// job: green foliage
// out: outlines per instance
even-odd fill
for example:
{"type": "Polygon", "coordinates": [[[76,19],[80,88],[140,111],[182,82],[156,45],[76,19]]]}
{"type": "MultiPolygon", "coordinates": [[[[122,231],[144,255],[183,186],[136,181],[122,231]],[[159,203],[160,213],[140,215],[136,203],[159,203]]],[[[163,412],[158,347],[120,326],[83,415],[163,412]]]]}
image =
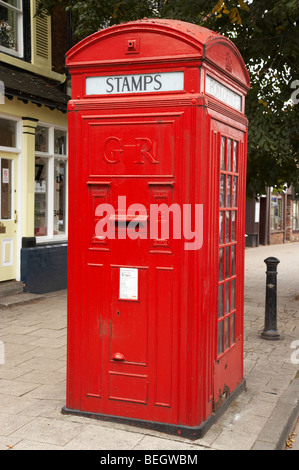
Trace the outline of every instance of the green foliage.
{"type": "Polygon", "coordinates": [[[82,38],[102,28],[118,23],[145,17],[163,17],[179,19],[202,25],[227,36],[234,42],[241,53],[250,73],[251,81],[251,88],[246,101],[246,114],[249,120],[247,192],[250,197],[264,192],[266,186],[281,187],[285,184],[296,184],[299,180],[298,160],[299,150],[299,105],[289,101],[294,89],[290,88],[294,81],[299,79],[299,36],[298,31],[299,9],[299,0],[162,0],[158,1],[150,0],[100,0],[87,0],[83,1],[67,0],[40,0],[39,11],[49,13],[58,5],[70,12],[74,31],[78,38],[82,38]]]}

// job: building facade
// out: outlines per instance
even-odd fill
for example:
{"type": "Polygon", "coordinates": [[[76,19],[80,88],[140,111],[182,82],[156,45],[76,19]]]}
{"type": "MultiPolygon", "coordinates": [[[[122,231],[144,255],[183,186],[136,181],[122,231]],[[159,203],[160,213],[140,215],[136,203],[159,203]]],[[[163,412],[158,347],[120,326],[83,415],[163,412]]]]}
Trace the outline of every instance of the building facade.
{"type": "Polygon", "coordinates": [[[299,199],[292,186],[285,191],[279,193],[270,188],[266,188],[266,194],[260,197],[255,200],[247,201],[246,206],[246,244],[249,248],[251,246],[280,244],[290,242],[299,242],[299,199]]]}
{"type": "Polygon", "coordinates": [[[64,54],[70,46],[68,20],[62,12],[58,11],[51,17],[34,17],[38,0],[0,0],[0,167],[1,183],[0,206],[0,282],[14,279],[24,281],[24,291],[38,293],[47,292],[66,287],[67,243],[67,212],[68,208],[67,191],[68,157],[67,144],[67,106],[68,98],[64,54]]]}

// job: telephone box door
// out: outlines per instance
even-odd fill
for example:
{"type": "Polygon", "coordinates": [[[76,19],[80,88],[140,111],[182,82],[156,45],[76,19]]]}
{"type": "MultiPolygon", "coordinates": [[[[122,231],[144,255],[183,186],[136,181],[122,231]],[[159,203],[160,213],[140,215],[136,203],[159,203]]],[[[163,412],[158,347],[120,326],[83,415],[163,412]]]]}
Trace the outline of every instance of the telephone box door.
{"type": "Polygon", "coordinates": [[[242,355],[243,343],[243,317],[244,247],[244,213],[243,209],[245,204],[244,193],[246,168],[244,168],[245,162],[245,147],[246,137],[245,133],[218,121],[212,119],[212,132],[215,143],[214,147],[219,168],[219,244],[218,248],[219,260],[218,297],[216,358],[214,369],[214,399],[215,407],[219,406],[224,398],[228,396],[243,379],[242,355]]]}
{"type": "Polygon", "coordinates": [[[173,216],[171,212],[162,213],[151,209],[163,204],[167,208],[181,199],[178,155],[182,153],[181,124],[183,112],[154,113],[139,115],[132,110],[129,115],[82,117],[84,141],[82,161],[87,162],[85,170],[84,207],[89,207],[85,217],[89,228],[84,240],[84,273],[84,324],[86,329],[82,339],[83,345],[84,376],[82,396],[84,410],[111,415],[131,415],[138,418],[176,423],[178,419],[177,389],[178,385],[178,336],[179,281],[175,274],[180,272],[180,259],[176,255],[180,241],[173,238],[173,216]]]}

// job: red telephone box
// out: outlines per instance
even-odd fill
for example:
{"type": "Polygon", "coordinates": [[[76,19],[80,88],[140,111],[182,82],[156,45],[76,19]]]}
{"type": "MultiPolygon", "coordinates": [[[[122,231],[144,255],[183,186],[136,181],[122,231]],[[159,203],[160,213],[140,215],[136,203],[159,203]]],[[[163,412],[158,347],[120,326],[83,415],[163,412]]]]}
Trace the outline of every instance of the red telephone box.
{"type": "Polygon", "coordinates": [[[68,362],[66,413],[81,413],[105,419],[114,419],[193,438],[201,436],[243,386],[243,310],[247,120],[244,114],[245,96],[249,88],[249,76],[239,52],[230,40],[205,28],[175,20],[143,20],[113,26],[95,33],[72,48],[66,56],[72,79],[72,99],[69,103],[69,186],[68,362]]]}

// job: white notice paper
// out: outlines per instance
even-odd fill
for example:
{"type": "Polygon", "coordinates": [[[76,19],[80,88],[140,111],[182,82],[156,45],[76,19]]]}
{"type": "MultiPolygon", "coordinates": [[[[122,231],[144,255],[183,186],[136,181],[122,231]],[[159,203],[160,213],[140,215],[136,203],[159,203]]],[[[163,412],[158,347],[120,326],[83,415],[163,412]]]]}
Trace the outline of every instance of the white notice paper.
{"type": "Polygon", "coordinates": [[[5,183],[9,183],[9,169],[5,168],[3,168],[3,175],[2,182],[5,183]]]}
{"type": "Polygon", "coordinates": [[[120,276],[119,297],[120,299],[137,300],[138,298],[138,269],[134,268],[120,268],[120,276]]]}

